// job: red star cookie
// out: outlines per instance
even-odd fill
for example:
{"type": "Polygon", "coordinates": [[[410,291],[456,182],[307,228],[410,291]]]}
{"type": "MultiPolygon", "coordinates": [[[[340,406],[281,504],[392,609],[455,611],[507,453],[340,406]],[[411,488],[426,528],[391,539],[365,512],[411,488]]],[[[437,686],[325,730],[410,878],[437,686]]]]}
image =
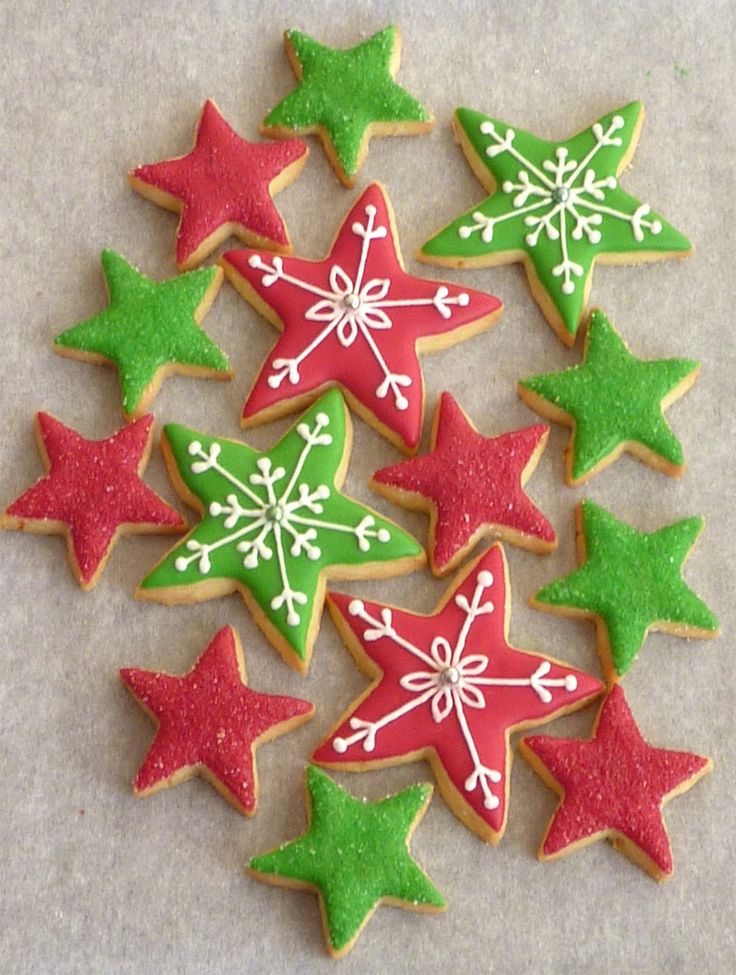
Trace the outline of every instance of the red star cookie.
{"type": "Polygon", "coordinates": [[[352,706],[312,756],[319,765],[356,771],[394,765],[425,758],[430,761],[444,799],[459,818],[485,841],[496,844],[506,828],[511,757],[509,739],[512,730],[531,727],[580,707],[603,690],[599,681],[556,660],[513,648],[508,642],[508,571],[502,547],[497,543],[481,558],[468,565],[445,594],[435,614],[427,616],[331,593],[328,605],[339,630],[359,666],[376,680],[352,706]]]}
{"type": "Polygon", "coordinates": [[[428,547],[430,567],[435,575],[442,576],[454,569],[481,538],[491,536],[539,553],[547,553],[558,546],[553,527],[526,495],[522,487],[534,471],[547,441],[549,426],[540,424],[491,438],[480,435],[452,396],[446,392],[441,395],[433,422],[429,453],[377,471],[371,480],[371,486],[396,503],[411,509],[429,510],[430,516],[428,547]]]}
{"type": "Polygon", "coordinates": [[[712,768],[711,760],[691,753],[655,748],[646,742],[632,716],[622,688],[615,684],[604,701],[597,719],[593,739],[573,740],[541,736],[526,737],[520,744],[520,752],[548,786],[562,797],[537,854],[541,860],[553,859],[601,837],[609,838],[614,846],[658,880],[667,879],[673,872],[672,854],[660,807],[672,797],[686,791],[712,768]]]}
{"type": "Polygon", "coordinates": [[[218,632],[190,671],[182,677],[136,669],[121,669],[120,674],[123,681],[142,706],[159,725],[157,734],[134,780],[135,795],[144,796],[187,780],[199,772],[240,812],[252,816],[257,806],[258,784],[254,754],[257,745],[282,735],[309,720],[315,711],[311,703],[295,698],[258,693],[247,687],[243,652],[237,633],[228,625],[218,632]]]}
{"type": "Polygon", "coordinates": [[[289,254],[291,247],[285,226],[271,198],[299,175],[308,155],[307,146],[297,138],[277,143],[252,143],[240,138],[224,119],[213,102],[209,100],[204,104],[199,121],[193,150],[184,156],[138,167],[129,174],[129,180],[134,189],[158,205],[181,213],[176,245],[176,264],[182,270],[193,268],[208,256],[227,237],[235,235],[249,245],[289,254]]]}
{"type": "Polygon", "coordinates": [[[104,440],[88,440],[46,413],[36,415],[36,436],[40,453],[49,472],[8,507],[0,519],[0,528],[66,535],[71,563],[82,589],[89,590],[96,584],[118,535],[130,533],[178,533],[185,530],[186,524],[180,514],[169,506],[144,483],[139,476],[145,468],[150,452],[154,419],[152,415],[143,417],[104,440]]]}
{"type": "Polygon", "coordinates": [[[244,406],[242,426],[257,425],[304,407],[328,386],[342,387],[352,408],[400,448],[413,454],[420,440],[425,391],[417,351],[445,348],[494,324],[503,306],[497,298],[442,282],[413,277],[404,272],[391,206],[382,187],[377,183],[368,187],[345,218],[325,260],[310,261],[251,251],[230,251],[221,259],[226,275],[246,300],[283,333],[262,368],[244,406]]]}

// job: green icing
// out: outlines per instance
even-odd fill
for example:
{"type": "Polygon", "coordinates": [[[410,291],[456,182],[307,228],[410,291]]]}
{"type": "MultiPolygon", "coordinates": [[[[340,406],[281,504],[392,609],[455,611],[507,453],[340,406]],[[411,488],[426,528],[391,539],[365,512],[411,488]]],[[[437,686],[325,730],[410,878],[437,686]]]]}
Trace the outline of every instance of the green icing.
{"type": "Polygon", "coordinates": [[[660,623],[688,629],[687,636],[715,634],[718,629],[717,619],[700,598],[686,585],[681,576],[681,567],[704,525],[703,519],[696,517],[685,519],[650,533],[639,532],[587,499],[581,503],[586,560],[579,569],[541,589],[534,598],[534,605],[569,608],[601,618],[607,632],[613,669],[621,677],[628,671],[644,641],[648,629],[660,623]]]}
{"type": "Polygon", "coordinates": [[[297,839],[250,861],[250,869],[256,873],[281,877],[316,887],[321,896],[330,944],[336,954],[347,949],[381,898],[392,898],[411,906],[424,905],[437,909],[445,908],[444,899],[409,854],[408,837],[431,797],[432,786],[415,785],[380,801],[372,803],[352,797],[322,771],[311,765],[307,770],[307,786],[311,808],[310,830],[297,839]]]}
{"type": "Polygon", "coordinates": [[[261,454],[241,442],[206,436],[179,425],[165,425],[164,434],[179,473],[189,491],[201,501],[204,513],[201,523],[141,582],[141,590],[194,586],[216,579],[230,579],[248,590],[268,620],[303,662],[310,657],[309,633],[314,616],[320,611],[320,574],[330,566],[359,566],[421,556],[420,544],[394,524],[335,490],[335,478],[346,454],[349,419],[339,390],[327,392],[271,450],[261,454]]]}
{"type": "Polygon", "coordinates": [[[519,387],[540,397],[570,416],[574,422],[570,470],[572,483],[586,476],[622,445],[637,443],[676,467],[684,465],[682,448],[663,416],[663,402],[699,368],[698,362],[687,359],[644,361],[633,356],[604,313],[597,310],[591,314],[583,363],[560,372],[532,377],[521,382],[519,387]]]}
{"type": "Polygon", "coordinates": [[[489,263],[518,260],[520,254],[526,255],[568,334],[575,336],[584,308],[587,286],[596,256],[688,252],[691,243],[658,215],[619,187],[616,177],[624,165],[638,130],[642,104],[635,102],[606,115],[588,129],[561,143],[548,142],[476,111],[458,108],[455,121],[468,141],[474,165],[485,168],[497,191],[448,225],[421,247],[423,257],[489,263]]]}
{"type": "Polygon", "coordinates": [[[396,67],[393,63],[399,42],[398,29],[391,26],[349,50],[337,50],[323,45],[300,31],[291,30],[286,33],[286,39],[300,67],[301,77],[299,85],[270,112],[263,123],[263,129],[285,128],[299,134],[314,127],[323,128],[347,179],[352,180],[357,172],[361,148],[369,125],[385,123],[427,123],[432,118],[419,102],[392,80],[396,67]]]}
{"type": "Polygon", "coordinates": [[[109,295],[109,305],[103,312],[61,333],[55,340],[55,347],[103,357],[118,367],[123,409],[127,416],[135,416],[144,392],[154,380],[159,369],[171,364],[220,372],[230,372],[228,359],[199,326],[196,315],[200,306],[208,300],[210,289],[219,286],[220,275],[217,268],[212,267],[195,270],[162,282],[152,281],[131,265],[120,254],[107,250],[102,253],[101,260],[109,295]]]}

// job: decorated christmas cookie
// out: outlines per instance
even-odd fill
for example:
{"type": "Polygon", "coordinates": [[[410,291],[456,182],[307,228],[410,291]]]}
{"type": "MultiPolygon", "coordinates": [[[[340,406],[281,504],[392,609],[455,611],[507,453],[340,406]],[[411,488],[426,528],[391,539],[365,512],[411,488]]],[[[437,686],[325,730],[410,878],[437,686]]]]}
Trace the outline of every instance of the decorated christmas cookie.
{"type": "Polygon", "coordinates": [[[238,635],[232,627],[226,626],[217,633],[191,670],[183,676],[130,668],[120,670],[120,677],[144,709],[158,724],[157,734],[134,780],[133,787],[136,796],[146,796],[201,774],[237,809],[246,815],[255,814],[258,796],[258,782],[255,764],[255,748],[261,743],[280,736],[304,723],[313,716],[314,708],[308,701],[256,692],[247,687],[244,657],[238,635]]]}
{"type": "Polygon", "coordinates": [[[311,890],[318,893],[328,953],[337,958],[348,953],[379,904],[384,903],[410,910],[435,913],[445,909],[445,900],[409,853],[408,845],[412,834],[427,808],[433,792],[431,785],[416,785],[376,802],[354,798],[318,768],[309,765],[306,772],[309,831],[296,839],[251,860],[248,871],[259,880],[281,887],[311,890]]]}
{"type": "Polygon", "coordinates": [[[674,873],[672,853],[661,810],[663,803],[689,789],[712,768],[711,760],[694,754],[652,747],[642,736],[629,708],[622,688],[614,685],[601,707],[592,738],[588,740],[573,740],[542,736],[526,737],[520,744],[520,752],[547,785],[560,795],[561,801],[550,823],[538,853],[540,860],[555,859],[603,837],[657,880],[666,880],[674,873]]]}
{"type": "Polygon", "coordinates": [[[592,618],[597,623],[598,649],[608,681],[616,682],[624,676],[633,662],[650,630],[658,630],[682,637],[712,638],[718,635],[718,621],[704,603],[682,580],[681,568],[705,523],[701,517],[688,518],[649,533],[636,531],[587,498],[576,508],[576,535],[581,568],[541,589],[529,602],[536,608],[564,616],[592,618]]]}
{"type": "Polygon", "coordinates": [[[222,258],[226,274],[244,298],[283,333],[265,363],[246,402],[242,420],[244,426],[260,424],[295,410],[317,397],[326,386],[340,385],[353,409],[399,447],[413,453],[420,440],[423,415],[424,387],[417,352],[450,346],[494,324],[503,306],[495,297],[437,281],[411,277],[403,269],[391,207],[382,186],[374,183],[365,191],[347,215],[325,260],[310,261],[250,251],[230,251],[222,258]]]}
{"type": "Polygon", "coordinates": [[[176,533],[184,531],[186,526],[180,514],[170,507],[140,479],[150,453],[154,417],[147,415],[104,440],[88,440],[46,413],[36,415],[36,437],[39,449],[48,473],[10,505],[0,517],[0,528],[41,533],[65,535],[73,571],[82,589],[89,590],[96,584],[118,535],[137,533],[176,533]]]}
{"type": "Polygon", "coordinates": [[[423,550],[413,538],[372,510],[346,497],[339,490],[345,476],[351,445],[350,419],[342,397],[336,389],[324,395],[270,451],[260,453],[241,442],[208,436],[172,423],[164,428],[162,444],[172,482],[183,499],[202,514],[202,521],[142,581],[137,596],[166,603],[188,603],[240,591],[262,630],[290,665],[305,673],[320,621],[326,579],[380,577],[407,572],[423,564],[423,550]]]}
{"type": "Polygon", "coordinates": [[[490,196],[463,214],[425,243],[417,257],[430,263],[456,267],[477,267],[524,261],[534,298],[561,341],[572,346],[586,306],[595,262],[629,264],[688,255],[692,245],[662,218],[619,186],[618,177],[634,154],[644,114],[642,103],[634,102],[607,115],[568,140],[558,143],[546,141],[475,111],[462,108],[455,112],[455,133],[472,168],[490,196]]]}
{"type": "Polygon", "coordinates": [[[226,356],[205,333],[200,326],[221,285],[222,273],[219,268],[204,268],[161,282],[150,280],[114,251],[102,252],[102,264],[110,300],[108,307],[97,315],[61,333],[55,340],[54,349],[61,355],[86,361],[115,365],[118,370],[122,399],[122,408],[126,419],[136,418],[145,412],[166,377],[174,373],[196,377],[230,379],[232,375],[226,356]]]}
{"type": "Polygon", "coordinates": [[[519,395],[532,409],[551,420],[571,426],[573,430],[567,450],[567,484],[581,484],[612,462],[625,450],[657,469],[672,476],[680,476],[686,468],[682,448],[663,416],[663,410],[687,391],[694,382],[699,371],[698,363],[690,359],[641,360],[634,357],[602,311],[594,310],[589,320],[582,363],[561,372],[536,376],[518,383],[519,395]]]}
{"type": "Polygon", "coordinates": [[[286,30],[284,37],[286,53],[300,84],[267,115],[260,128],[264,135],[280,138],[313,133],[320,137],[328,157],[341,182],[348,187],[353,186],[372,136],[413,135],[428,132],[434,124],[432,116],[413,97],[393,80],[400,63],[401,39],[398,27],[390,26],[354,47],[346,50],[330,48],[297,30],[286,30]]]}
{"type": "Polygon", "coordinates": [[[430,511],[428,551],[430,566],[435,575],[442,576],[454,569],[481,538],[490,536],[538,552],[548,552],[558,546],[554,528],[524,493],[523,486],[534,471],[546,443],[549,427],[542,424],[490,438],[479,434],[450,393],[444,392],[436,409],[431,435],[430,453],[378,471],[373,475],[371,485],[382,494],[404,507],[430,511]]]}
{"type": "Polygon", "coordinates": [[[511,758],[509,743],[511,731],[531,727],[583,706],[603,690],[599,681],[556,660],[512,648],[507,637],[510,613],[507,565],[501,544],[496,544],[481,558],[468,565],[449,588],[434,614],[427,616],[331,593],[328,604],[338,629],[359,665],[375,682],[354,704],[316,751],[312,759],[324,766],[355,771],[407,763],[424,757],[431,762],[442,796],[461,821],[488,843],[498,843],[506,826],[511,758]]]}
{"type": "Polygon", "coordinates": [[[199,121],[193,150],[184,156],[138,167],[129,174],[129,180],[134,189],[160,206],[181,213],[176,242],[176,262],[181,271],[193,268],[206,258],[229,236],[235,235],[249,246],[267,248],[287,254],[291,249],[287,232],[272,197],[296,179],[306,162],[308,150],[303,142],[295,139],[274,144],[246,142],[224,120],[213,101],[209,100],[204,104],[199,121]]]}

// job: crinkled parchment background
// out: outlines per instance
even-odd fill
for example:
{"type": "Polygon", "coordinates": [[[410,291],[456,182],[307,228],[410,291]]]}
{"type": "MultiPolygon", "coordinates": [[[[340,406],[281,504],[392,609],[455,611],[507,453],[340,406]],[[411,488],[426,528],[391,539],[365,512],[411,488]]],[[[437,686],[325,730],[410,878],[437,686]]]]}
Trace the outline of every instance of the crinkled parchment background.
{"type": "MultiPolygon", "coordinates": [[[[498,848],[487,847],[462,827],[437,795],[413,839],[413,851],[448,899],[448,913],[430,918],[383,907],[375,915],[340,971],[536,973],[725,973],[734,967],[734,797],[733,398],[734,58],[733,2],[486,2],[446,4],[212,1],[21,0],[0,4],[2,128],[0,140],[0,258],[3,282],[0,495],[6,505],[42,472],[31,434],[34,412],[46,409],[89,436],[105,437],[121,423],[115,373],[55,357],[50,344],[56,332],[97,311],[106,302],[98,252],[114,247],[155,278],[172,274],[175,218],[130,191],[123,176],[133,165],[188,151],[202,100],[211,96],[243,136],[256,139],[259,120],[294,83],[280,40],[283,29],[297,25],[335,46],[349,46],[390,22],[400,23],[405,43],[399,80],[434,111],[438,125],[428,138],[374,140],[357,188],[379,178],[389,188],[410,270],[440,277],[441,271],[417,267],[410,255],[431,232],[484,195],[450,135],[453,107],[471,105],[550,138],[565,137],[618,105],[640,97],[649,111],[640,144],[623,184],[686,232],[697,245],[693,258],[633,268],[599,267],[591,293],[641,357],[694,356],[702,361],[702,376],[669,415],[690,463],[681,482],[656,474],[627,456],[579,491],[562,484],[565,429],[555,426],[529,491],[559,530],[560,550],[547,558],[509,549],[514,606],[512,640],[599,673],[592,625],[557,620],[526,608],[534,589],[574,567],[574,503],[585,494],[645,531],[694,513],[709,522],[687,565],[686,579],[720,615],[725,635],[716,642],[690,642],[653,634],[625,682],[626,691],[642,730],[653,743],[713,755],[716,771],[665,809],[677,865],[676,877],[660,887],[603,842],[555,864],[538,864],[534,854],[556,799],[520,760],[513,766],[509,830],[498,848]]],[[[132,589],[171,542],[163,537],[126,539],[117,547],[96,590],[83,595],[70,576],[62,539],[4,534],[0,539],[0,782],[0,967],[4,973],[330,972],[315,897],[265,887],[243,874],[245,860],[304,829],[302,770],[310,751],[365,683],[325,618],[307,680],[288,670],[265,642],[237,597],[174,609],[132,600],[132,589]],[[216,629],[228,622],[239,628],[253,687],[306,696],[318,706],[315,720],[258,753],[262,795],[256,818],[243,819],[201,779],[139,802],[129,785],[154,728],[117,679],[120,665],[186,671],[216,629]]],[[[515,396],[517,378],[578,362],[579,352],[563,349],[539,313],[519,266],[445,276],[502,296],[507,310],[496,329],[424,361],[429,418],[440,390],[451,389],[484,433],[501,432],[537,419],[515,396]]],[[[231,384],[170,379],[153,405],[158,424],[172,420],[235,437],[242,400],[276,333],[226,285],[206,321],[207,330],[229,352],[237,375],[231,384]]],[[[355,195],[341,187],[315,142],[306,171],[278,200],[298,253],[319,258],[355,195]]],[[[427,522],[371,495],[366,478],[399,454],[359,421],[346,487],[425,538],[427,522]]],[[[344,589],[429,612],[444,588],[425,572],[397,580],[347,585],[344,589]]],[[[431,774],[421,765],[339,778],[354,791],[374,799],[431,774]]],[[[558,735],[588,735],[594,707],[548,727],[558,735]]],[[[157,451],[147,481],[176,503],[157,451]]],[[[286,421],[251,432],[250,441],[264,448],[289,425],[286,421]]]]}

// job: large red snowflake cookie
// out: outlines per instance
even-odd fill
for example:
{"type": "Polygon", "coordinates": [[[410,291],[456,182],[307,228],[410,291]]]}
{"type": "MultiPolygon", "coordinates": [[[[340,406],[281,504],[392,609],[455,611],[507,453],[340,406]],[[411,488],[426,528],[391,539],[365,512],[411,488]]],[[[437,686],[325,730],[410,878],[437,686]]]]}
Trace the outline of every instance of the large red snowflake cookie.
{"type": "Polygon", "coordinates": [[[324,766],[355,771],[399,764],[423,758],[430,760],[444,799],[459,818],[485,841],[496,844],[506,828],[511,760],[509,738],[512,731],[534,726],[580,707],[602,692],[601,682],[551,658],[516,649],[507,642],[509,585],[506,561],[501,544],[496,544],[481,558],[470,564],[449,588],[434,615],[417,615],[401,609],[330,593],[329,606],[337,626],[360,667],[376,680],[349,710],[316,751],[312,760],[324,766]]]}
{"type": "Polygon", "coordinates": [[[455,568],[481,538],[490,536],[538,553],[546,553],[557,547],[557,539],[553,527],[524,491],[524,485],[533,472],[546,444],[550,427],[539,424],[490,438],[480,434],[449,392],[443,392],[438,403],[432,427],[429,453],[408,459],[377,471],[371,479],[372,487],[396,503],[411,509],[427,510],[430,514],[430,527],[427,547],[431,571],[438,576],[444,576],[455,568]]]}
{"type": "Polygon", "coordinates": [[[242,418],[243,426],[257,425],[302,408],[329,386],[341,386],[352,408],[399,447],[413,454],[420,440],[424,405],[424,386],[417,351],[445,348],[494,324],[503,306],[497,298],[448,283],[414,277],[404,271],[391,207],[385,191],[378,183],[370,185],[348,213],[325,260],[313,261],[249,250],[229,251],[222,260],[226,275],[246,300],[283,333],[260,371],[246,402],[242,418]]]}

